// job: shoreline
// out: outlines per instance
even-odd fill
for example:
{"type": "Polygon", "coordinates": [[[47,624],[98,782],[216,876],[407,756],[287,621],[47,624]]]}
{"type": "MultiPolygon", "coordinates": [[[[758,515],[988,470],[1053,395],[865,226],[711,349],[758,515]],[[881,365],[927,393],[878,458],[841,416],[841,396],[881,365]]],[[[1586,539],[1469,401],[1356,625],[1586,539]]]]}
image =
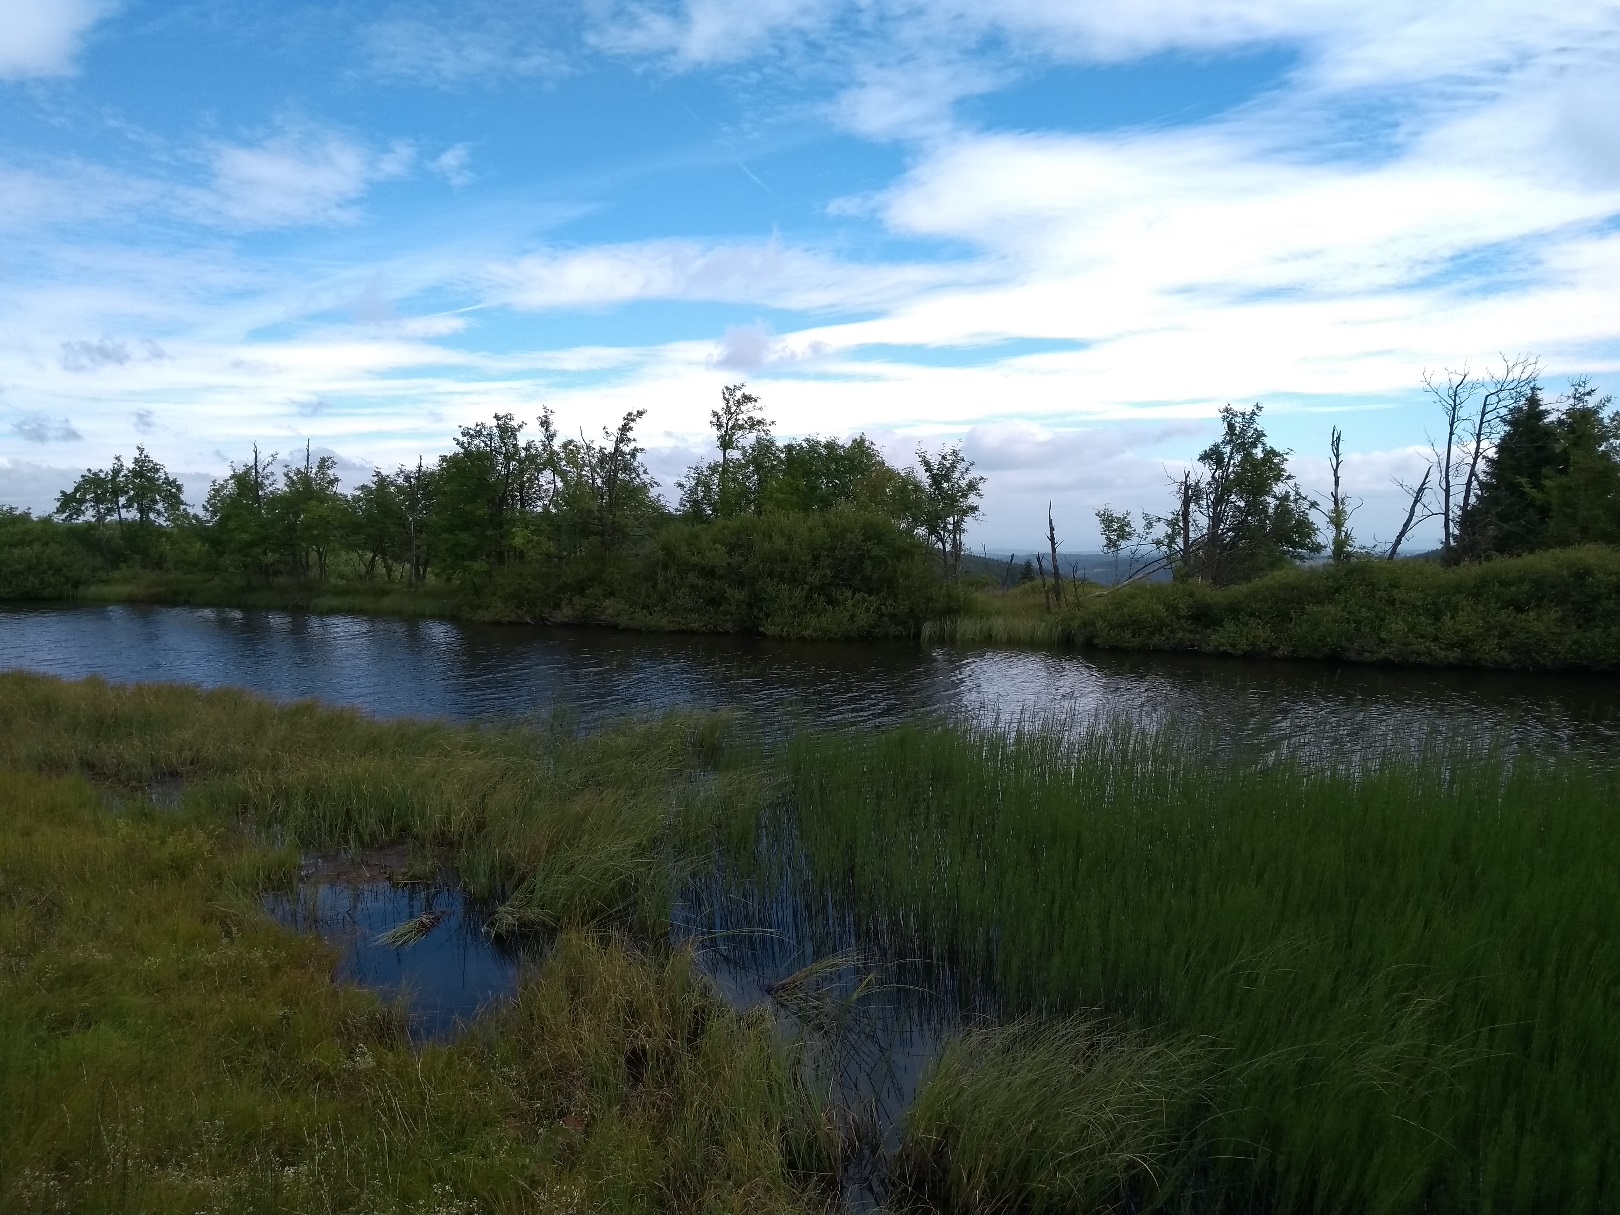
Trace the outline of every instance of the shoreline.
{"type": "MultiPolygon", "coordinates": [[[[1620,669],[1620,551],[1590,547],[1451,569],[1416,563],[1357,562],[1345,567],[1284,571],[1228,589],[1196,584],[1142,584],[1092,594],[1048,610],[1032,585],[1006,592],[979,588],[960,614],[923,621],[911,638],[920,645],[1140,653],[1198,654],[1247,660],[1333,662],[1375,667],[1602,675],[1620,669]]],[[[629,633],[725,636],[772,636],[611,609],[538,618],[515,614],[507,604],[471,602],[455,587],[356,582],[243,586],[204,575],[150,575],[89,584],[64,603],[224,607],[610,630],[629,633]]],[[[789,635],[774,639],[858,642],[874,637],[789,635]]]]}

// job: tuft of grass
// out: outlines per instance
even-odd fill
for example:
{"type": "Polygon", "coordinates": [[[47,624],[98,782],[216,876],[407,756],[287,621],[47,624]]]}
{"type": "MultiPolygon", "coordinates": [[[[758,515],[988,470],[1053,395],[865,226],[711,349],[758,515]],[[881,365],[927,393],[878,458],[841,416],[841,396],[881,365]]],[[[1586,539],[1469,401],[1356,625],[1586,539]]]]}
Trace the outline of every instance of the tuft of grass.
{"type": "Polygon", "coordinates": [[[1096,1018],[1080,1015],[1054,1020],[1027,1019],[969,1030],[948,1043],[905,1119],[903,1144],[896,1166],[897,1204],[966,1212],[1057,1212],[1126,1209],[1155,1201],[1187,1179],[1177,1175],[1211,1067],[1210,1052],[1196,1041],[1158,1038],[1109,1028],[1096,1018]]]}

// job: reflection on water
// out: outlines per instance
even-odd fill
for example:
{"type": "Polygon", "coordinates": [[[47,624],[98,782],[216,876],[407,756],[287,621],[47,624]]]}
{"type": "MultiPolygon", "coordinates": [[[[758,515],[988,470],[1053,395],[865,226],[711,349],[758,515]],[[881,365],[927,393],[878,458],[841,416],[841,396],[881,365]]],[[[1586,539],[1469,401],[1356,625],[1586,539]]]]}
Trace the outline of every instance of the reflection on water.
{"type": "Polygon", "coordinates": [[[58,608],[0,608],[0,665],[74,677],[239,686],[279,699],[315,698],[387,716],[485,717],[570,711],[586,726],[677,707],[736,708],[765,723],[801,720],[817,724],[876,725],[921,712],[1090,717],[1102,712],[1147,723],[1172,716],[1201,720],[1237,742],[1351,753],[1390,739],[1405,740],[1439,729],[1467,736],[1507,733],[1535,745],[1613,744],[1620,732],[1612,679],[1227,659],[1186,655],[926,648],[906,643],[793,643],[754,638],[689,636],[256,611],[119,605],[58,608]]]}
{"type": "Polygon", "coordinates": [[[331,875],[330,881],[318,873],[309,875],[294,895],[276,894],[266,899],[265,907],[278,922],[302,932],[315,932],[339,951],[338,978],[370,988],[406,1012],[413,1039],[444,1039],[495,1001],[516,991],[520,956],[499,946],[481,930],[486,917],[471,909],[459,891],[420,884],[402,884],[370,875],[358,882],[352,872],[331,875]],[[419,939],[408,945],[392,945],[382,938],[402,924],[425,916],[433,926],[419,939]]]}

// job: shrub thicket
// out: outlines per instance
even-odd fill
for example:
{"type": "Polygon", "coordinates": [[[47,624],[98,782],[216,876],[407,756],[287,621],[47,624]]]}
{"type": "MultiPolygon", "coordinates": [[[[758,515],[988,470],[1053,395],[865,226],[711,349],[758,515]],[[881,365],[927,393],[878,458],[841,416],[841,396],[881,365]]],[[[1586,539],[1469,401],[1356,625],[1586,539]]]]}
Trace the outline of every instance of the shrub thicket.
{"type": "Polygon", "coordinates": [[[1360,561],[1322,568],[1286,570],[1238,587],[1219,588],[1195,582],[1131,586],[1079,599],[1063,616],[1063,634],[1075,644],[1110,649],[1177,650],[1239,655],[1545,670],[1572,669],[1611,670],[1620,665],[1620,550],[1590,546],[1452,568],[1425,561],[1360,561]]]}

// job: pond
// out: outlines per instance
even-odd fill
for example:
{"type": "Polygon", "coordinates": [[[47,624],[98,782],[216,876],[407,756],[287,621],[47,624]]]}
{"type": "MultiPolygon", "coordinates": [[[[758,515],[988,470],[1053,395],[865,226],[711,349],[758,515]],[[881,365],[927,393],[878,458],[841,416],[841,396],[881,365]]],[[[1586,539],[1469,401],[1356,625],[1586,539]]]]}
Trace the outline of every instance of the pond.
{"type": "Polygon", "coordinates": [[[1620,736],[1620,711],[1610,678],[1227,659],[1210,656],[927,647],[906,643],[795,643],[756,638],[655,634],[227,609],[117,605],[56,608],[0,607],[0,669],[18,668],[73,678],[98,675],[116,682],[157,681],[240,687],[282,700],[312,698],[385,716],[472,718],[568,713],[587,729],[620,718],[684,707],[736,709],[756,723],[876,726],[921,714],[1090,718],[1101,713],[1150,724],[1171,716],[1199,720],[1234,742],[1348,754],[1441,730],[1470,737],[1504,735],[1538,747],[1612,743],[1620,736]]]}

